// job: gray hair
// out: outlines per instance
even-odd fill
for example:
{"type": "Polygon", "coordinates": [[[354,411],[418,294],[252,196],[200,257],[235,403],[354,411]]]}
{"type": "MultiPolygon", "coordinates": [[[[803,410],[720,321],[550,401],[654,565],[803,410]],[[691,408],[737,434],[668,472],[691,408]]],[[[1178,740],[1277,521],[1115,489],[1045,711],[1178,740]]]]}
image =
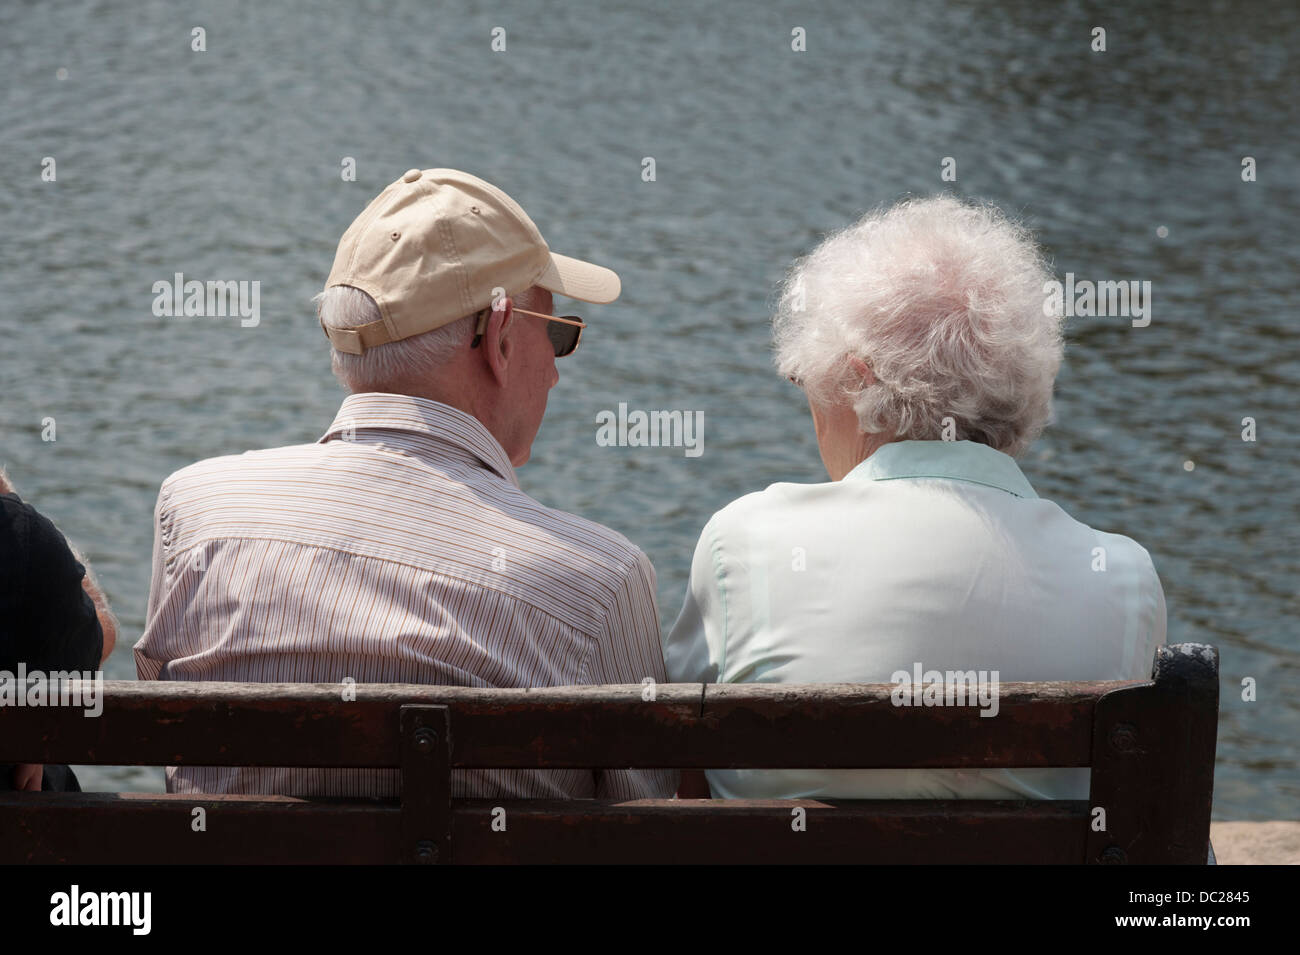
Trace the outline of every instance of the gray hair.
{"type": "Polygon", "coordinates": [[[974,440],[1014,456],[1024,451],[1052,417],[1052,388],[1064,353],[1060,309],[1048,307],[1044,286],[1053,276],[1029,231],[991,205],[940,197],[907,200],[886,210],[875,209],[854,225],[828,237],[811,254],[795,262],[783,286],[773,323],[775,360],[781,373],[800,380],[810,399],[822,406],[851,403],[863,432],[916,440],[944,438],[946,417],[956,440],[974,440]],[[849,359],[858,358],[872,369],[876,382],[865,387],[849,359]]]}
{"type": "MultiPolygon", "coordinates": [[[[369,349],[359,356],[331,349],[332,370],[341,383],[352,392],[385,391],[402,383],[428,377],[444,365],[472,336],[476,317],[471,315],[431,331],[369,349]]],[[[334,286],[314,296],[318,316],[325,327],[349,329],[381,320],[378,304],[365,291],[347,286],[334,286]]]]}
{"type": "Polygon", "coordinates": [[[75,560],[83,566],[85,574],[83,586],[87,593],[91,598],[97,613],[105,616],[115,635],[120,632],[120,621],[112,609],[97,576],[90,563],[75,544],[65,536],[69,549],[73,555],[75,560]]]}

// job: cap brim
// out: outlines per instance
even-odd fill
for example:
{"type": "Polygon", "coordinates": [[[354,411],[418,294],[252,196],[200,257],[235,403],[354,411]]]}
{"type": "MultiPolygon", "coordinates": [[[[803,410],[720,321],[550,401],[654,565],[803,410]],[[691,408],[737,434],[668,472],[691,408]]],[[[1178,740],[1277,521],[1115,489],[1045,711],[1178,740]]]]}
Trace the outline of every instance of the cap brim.
{"type": "Polygon", "coordinates": [[[607,268],[552,252],[546,268],[534,284],[546,289],[551,292],[589,303],[606,304],[617,299],[621,291],[621,281],[616,273],[607,268]]]}

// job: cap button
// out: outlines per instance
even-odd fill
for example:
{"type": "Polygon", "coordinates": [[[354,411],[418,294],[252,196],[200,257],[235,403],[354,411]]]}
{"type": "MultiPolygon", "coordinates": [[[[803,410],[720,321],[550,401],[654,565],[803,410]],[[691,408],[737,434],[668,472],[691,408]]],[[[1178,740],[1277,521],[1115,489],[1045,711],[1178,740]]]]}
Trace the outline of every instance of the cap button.
{"type": "Polygon", "coordinates": [[[410,183],[418,180],[421,176],[421,170],[413,168],[407,171],[402,178],[404,182],[410,183]]]}

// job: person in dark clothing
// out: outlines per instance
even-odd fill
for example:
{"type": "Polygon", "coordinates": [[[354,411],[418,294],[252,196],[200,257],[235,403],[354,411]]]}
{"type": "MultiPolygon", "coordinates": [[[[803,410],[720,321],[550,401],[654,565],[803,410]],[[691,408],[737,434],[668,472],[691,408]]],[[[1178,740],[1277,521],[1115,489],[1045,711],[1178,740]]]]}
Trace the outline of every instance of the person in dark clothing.
{"type": "MultiPolygon", "coordinates": [[[[4,472],[0,469],[0,671],[13,680],[21,663],[29,671],[96,671],[111,652],[116,638],[116,623],[99,586],[55,525],[15,493],[4,472]]],[[[38,764],[0,764],[0,790],[80,791],[80,785],[70,767],[38,764]]]]}

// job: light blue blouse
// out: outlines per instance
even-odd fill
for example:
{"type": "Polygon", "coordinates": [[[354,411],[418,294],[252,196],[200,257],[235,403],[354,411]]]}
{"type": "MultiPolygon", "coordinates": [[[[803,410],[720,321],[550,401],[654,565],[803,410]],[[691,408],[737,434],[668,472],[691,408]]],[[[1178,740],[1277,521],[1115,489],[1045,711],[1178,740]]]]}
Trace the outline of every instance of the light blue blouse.
{"type": "MultiPolygon", "coordinates": [[[[1038,497],[1012,457],[975,442],[901,441],[884,445],[840,481],[809,485],[782,483],[740,498],[712,516],[704,528],[695,552],[684,606],[664,646],[668,679],[673,682],[772,683],[891,683],[899,670],[998,671],[1000,682],[1149,679],[1154,651],[1166,638],[1164,593],[1148,552],[1130,538],[1093,529],[1038,497]]],[[[1016,798],[1087,799],[1089,770],[1036,768],[1016,770],[709,770],[706,777],[718,798],[1016,798]]]]}

